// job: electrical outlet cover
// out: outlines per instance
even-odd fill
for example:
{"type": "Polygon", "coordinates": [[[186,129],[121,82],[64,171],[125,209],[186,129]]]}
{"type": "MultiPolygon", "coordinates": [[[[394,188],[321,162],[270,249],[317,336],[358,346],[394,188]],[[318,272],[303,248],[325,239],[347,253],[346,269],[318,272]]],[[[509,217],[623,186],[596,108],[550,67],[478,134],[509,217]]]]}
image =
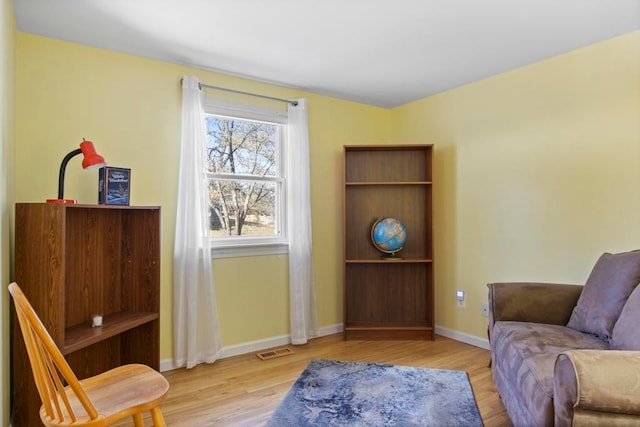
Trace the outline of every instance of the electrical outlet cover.
{"type": "Polygon", "coordinates": [[[482,304],[482,316],[487,317],[489,316],[489,310],[488,305],[489,304],[486,303],[482,304]]]}

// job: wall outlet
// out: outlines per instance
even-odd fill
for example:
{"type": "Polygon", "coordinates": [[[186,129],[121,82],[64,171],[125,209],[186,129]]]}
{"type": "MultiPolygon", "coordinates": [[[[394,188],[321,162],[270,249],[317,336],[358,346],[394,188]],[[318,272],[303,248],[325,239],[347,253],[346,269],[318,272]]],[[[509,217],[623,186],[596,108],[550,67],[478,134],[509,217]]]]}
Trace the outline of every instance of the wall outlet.
{"type": "Polygon", "coordinates": [[[457,307],[461,308],[465,308],[466,307],[465,300],[465,295],[464,291],[460,290],[456,290],[456,295],[457,307]]]}
{"type": "Polygon", "coordinates": [[[489,310],[488,303],[483,303],[482,306],[482,316],[487,317],[489,316],[489,310]]]}

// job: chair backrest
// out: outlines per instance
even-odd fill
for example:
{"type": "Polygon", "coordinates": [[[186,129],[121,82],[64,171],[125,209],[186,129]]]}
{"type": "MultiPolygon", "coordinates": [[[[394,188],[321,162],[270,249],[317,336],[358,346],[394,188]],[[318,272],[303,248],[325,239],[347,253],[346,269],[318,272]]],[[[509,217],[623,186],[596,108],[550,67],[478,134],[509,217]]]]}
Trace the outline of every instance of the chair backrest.
{"type": "Polygon", "coordinates": [[[50,421],[67,425],[73,425],[78,419],[78,414],[74,410],[64,389],[66,383],[73,391],[87,413],[80,415],[84,418],[88,416],[90,421],[100,418],[98,413],[65,359],[19,286],[15,283],[11,283],[8,288],[13,298],[17,316],[24,340],[36,385],[42,401],[44,411],[50,421]]]}

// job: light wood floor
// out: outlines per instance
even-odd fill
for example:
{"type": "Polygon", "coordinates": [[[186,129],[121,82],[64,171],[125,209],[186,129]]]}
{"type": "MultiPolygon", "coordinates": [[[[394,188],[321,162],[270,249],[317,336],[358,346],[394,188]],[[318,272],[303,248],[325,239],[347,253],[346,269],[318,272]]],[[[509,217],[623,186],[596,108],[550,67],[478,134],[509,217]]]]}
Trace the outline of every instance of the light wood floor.
{"type": "MultiPolygon", "coordinates": [[[[446,338],[437,336],[435,341],[344,341],[341,334],[314,339],[304,346],[291,346],[295,354],[263,361],[253,353],[219,360],[212,365],[200,365],[190,370],[182,369],[164,372],[171,386],[168,398],[161,407],[168,426],[263,426],[310,359],[317,358],[387,363],[409,366],[459,370],[468,372],[481,415],[485,426],[512,426],[496,391],[488,365],[489,351],[446,338]]],[[[150,425],[150,418],[146,417],[146,425],[150,425]]]]}

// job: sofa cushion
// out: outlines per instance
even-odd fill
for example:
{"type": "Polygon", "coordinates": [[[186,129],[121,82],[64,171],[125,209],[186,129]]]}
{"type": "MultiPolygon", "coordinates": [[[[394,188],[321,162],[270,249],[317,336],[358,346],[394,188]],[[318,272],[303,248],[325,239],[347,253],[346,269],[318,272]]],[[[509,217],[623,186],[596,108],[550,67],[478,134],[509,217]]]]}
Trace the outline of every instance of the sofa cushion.
{"type": "Polygon", "coordinates": [[[627,300],[615,325],[610,342],[612,350],[631,350],[640,351],[640,286],[637,286],[627,300]]]}
{"type": "Polygon", "coordinates": [[[491,334],[492,366],[495,372],[494,378],[501,378],[496,384],[501,397],[510,403],[506,408],[515,407],[522,411],[529,411],[529,414],[515,414],[510,411],[510,416],[516,416],[523,425],[552,425],[553,419],[554,368],[556,358],[559,353],[571,349],[609,349],[609,343],[592,335],[582,333],[564,326],[526,322],[499,321],[494,324],[491,334]]]}
{"type": "Polygon", "coordinates": [[[576,306],[573,311],[567,326],[578,331],[594,334],[606,339],[610,339],[615,324],[628,297],[640,281],[640,250],[616,254],[605,253],[597,261],[586,283],[576,306]]]}

